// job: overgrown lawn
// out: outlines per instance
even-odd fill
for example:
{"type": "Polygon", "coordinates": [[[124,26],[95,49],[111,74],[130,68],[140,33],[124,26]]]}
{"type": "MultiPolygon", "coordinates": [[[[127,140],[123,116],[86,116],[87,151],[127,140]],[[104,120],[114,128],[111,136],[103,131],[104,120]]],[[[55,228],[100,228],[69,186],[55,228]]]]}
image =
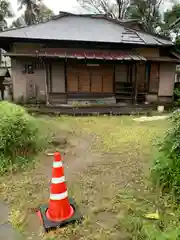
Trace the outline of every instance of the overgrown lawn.
{"type": "MultiPolygon", "coordinates": [[[[74,226],[69,226],[56,232],[52,232],[46,235],[39,231],[39,239],[52,240],[105,240],[109,239],[116,240],[134,240],[147,239],[156,240],[167,239],[176,240],[179,233],[178,221],[179,215],[178,211],[174,212],[173,206],[169,205],[168,201],[160,196],[158,191],[152,190],[149,178],[149,167],[151,166],[153,158],[154,146],[159,138],[162,138],[169,125],[167,120],[148,122],[135,122],[132,117],[104,117],[87,117],[79,118],[71,117],[51,118],[47,117],[38,119],[40,121],[45,133],[47,133],[47,128],[50,137],[63,135],[67,138],[68,144],[65,149],[58,147],[61,150],[67,152],[64,158],[64,162],[68,164],[67,175],[69,194],[76,200],[85,219],[82,224],[74,226]],[[143,217],[148,213],[154,213],[158,208],[160,216],[159,220],[150,220],[143,217]],[[79,139],[77,144],[71,145],[71,139],[79,139]],[[81,139],[84,139],[89,147],[84,147],[81,139]]],[[[47,203],[49,194],[48,189],[50,177],[51,159],[44,154],[40,154],[37,160],[37,166],[32,170],[13,176],[7,176],[1,180],[1,192],[3,196],[9,203],[12,207],[12,212],[11,219],[15,227],[23,228],[27,235],[34,231],[33,223],[37,216],[31,210],[40,204],[47,203]],[[20,223],[17,216],[19,209],[24,217],[20,223]],[[33,213],[35,217],[31,218],[33,213]]],[[[51,145],[49,150],[55,150],[51,145]]]]}

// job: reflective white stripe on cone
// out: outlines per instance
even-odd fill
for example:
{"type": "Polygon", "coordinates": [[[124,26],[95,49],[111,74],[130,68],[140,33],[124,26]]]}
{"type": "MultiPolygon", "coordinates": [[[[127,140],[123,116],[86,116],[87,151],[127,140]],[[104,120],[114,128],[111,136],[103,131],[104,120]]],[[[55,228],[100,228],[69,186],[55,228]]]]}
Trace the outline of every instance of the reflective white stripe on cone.
{"type": "Polygon", "coordinates": [[[50,194],[50,199],[53,200],[62,200],[68,197],[68,195],[67,190],[66,192],[59,194],[50,194]]]}
{"type": "Polygon", "coordinates": [[[63,166],[62,162],[53,162],[53,168],[58,168],[63,166]]]}
{"type": "Polygon", "coordinates": [[[52,178],[51,182],[54,184],[57,184],[65,182],[65,177],[63,176],[59,178],[52,178]]]}

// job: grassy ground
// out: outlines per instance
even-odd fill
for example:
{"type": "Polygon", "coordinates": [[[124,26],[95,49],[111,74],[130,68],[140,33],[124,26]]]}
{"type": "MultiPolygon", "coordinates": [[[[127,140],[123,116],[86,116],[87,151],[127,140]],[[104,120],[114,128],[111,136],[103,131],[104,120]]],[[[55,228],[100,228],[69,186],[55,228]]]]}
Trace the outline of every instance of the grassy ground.
{"type": "Polygon", "coordinates": [[[76,200],[85,219],[81,225],[71,226],[46,235],[43,234],[42,228],[39,228],[38,220],[34,212],[36,207],[43,203],[47,203],[49,194],[48,189],[51,172],[52,159],[42,152],[37,158],[35,167],[22,173],[11,176],[7,176],[0,180],[0,191],[3,197],[9,204],[12,208],[10,220],[16,228],[24,233],[27,239],[60,240],[85,240],[137,240],[143,239],[159,240],[169,239],[173,240],[178,239],[179,230],[178,227],[178,213],[173,214],[172,209],[164,199],[161,199],[157,192],[152,191],[149,182],[149,169],[152,159],[154,149],[153,144],[156,144],[157,138],[162,137],[169,124],[166,120],[140,123],[133,121],[131,117],[93,117],[75,118],[71,117],[55,118],[44,117],[38,119],[42,128],[42,134],[52,136],[65,137],[68,144],[60,144],[57,146],[50,145],[49,151],[60,150],[64,155],[66,177],[68,184],[69,194],[76,200]],[[158,209],[160,213],[160,220],[149,220],[144,218],[145,213],[153,213],[158,209]]]}

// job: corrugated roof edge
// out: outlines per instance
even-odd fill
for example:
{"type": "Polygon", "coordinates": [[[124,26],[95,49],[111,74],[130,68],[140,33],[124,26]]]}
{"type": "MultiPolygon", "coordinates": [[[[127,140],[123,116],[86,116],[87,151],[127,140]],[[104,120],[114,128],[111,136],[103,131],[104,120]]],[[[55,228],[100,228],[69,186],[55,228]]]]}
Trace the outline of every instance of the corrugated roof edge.
{"type": "MultiPolygon", "coordinates": [[[[170,38],[153,33],[150,33],[138,30],[135,30],[131,28],[126,26],[125,23],[130,22],[130,19],[124,20],[113,19],[109,17],[105,14],[78,14],[67,12],[60,11],[59,14],[53,17],[49,20],[43,22],[30,25],[28,25],[21,27],[17,28],[13,28],[3,31],[2,33],[5,32],[7,32],[15,30],[22,29],[38,25],[47,23],[48,22],[59,19],[60,18],[70,16],[87,17],[98,18],[105,19],[107,20],[123,26],[127,29],[132,31],[136,33],[140,32],[148,34],[162,39],[167,40],[172,42],[170,38]]],[[[138,20],[136,19],[132,19],[132,22],[138,22],[138,20]]],[[[1,36],[1,32],[0,35],[1,36]]],[[[139,35],[138,36],[139,38],[139,35]]]]}

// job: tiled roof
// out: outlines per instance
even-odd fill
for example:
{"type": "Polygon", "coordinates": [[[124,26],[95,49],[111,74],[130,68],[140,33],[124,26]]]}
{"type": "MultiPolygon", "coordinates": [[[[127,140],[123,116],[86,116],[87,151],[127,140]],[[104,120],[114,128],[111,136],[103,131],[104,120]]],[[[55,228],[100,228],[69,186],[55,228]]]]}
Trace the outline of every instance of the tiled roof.
{"type": "Polygon", "coordinates": [[[81,41],[97,42],[120,43],[124,43],[144,45],[173,45],[171,41],[157,36],[142,32],[131,29],[124,26],[123,23],[117,20],[111,20],[101,15],[100,17],[95,17],[88,15],[71,15],[63,15],[55,18],[50,21],[17,29],[6,31],[0,33],[0,40],[9,38],[14,39],[23,39],[56,40],[81,41]]]}

